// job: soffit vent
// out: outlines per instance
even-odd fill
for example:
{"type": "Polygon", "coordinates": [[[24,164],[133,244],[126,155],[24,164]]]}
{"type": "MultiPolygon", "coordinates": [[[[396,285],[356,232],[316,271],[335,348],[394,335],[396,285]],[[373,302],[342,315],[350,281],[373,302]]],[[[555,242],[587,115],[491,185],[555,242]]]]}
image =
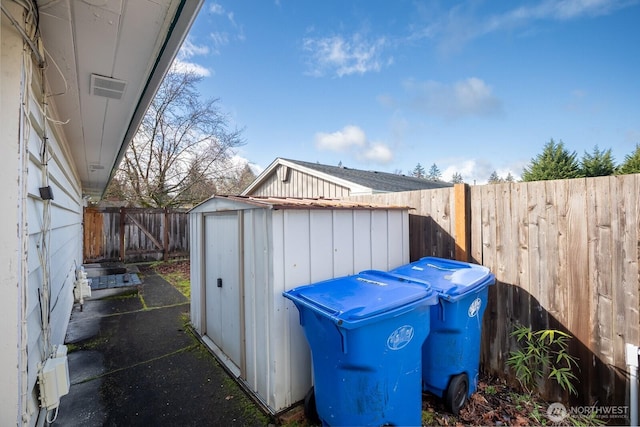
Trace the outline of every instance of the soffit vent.
{"type": "Polygon", "coordinates": [[[121,99],[125,91],[127,83],[124,81],[102,76],[95,74],[91,74],[91,84],[90,93],[93,95],[100,96],[112,99],[119,100],[121,99]]]}

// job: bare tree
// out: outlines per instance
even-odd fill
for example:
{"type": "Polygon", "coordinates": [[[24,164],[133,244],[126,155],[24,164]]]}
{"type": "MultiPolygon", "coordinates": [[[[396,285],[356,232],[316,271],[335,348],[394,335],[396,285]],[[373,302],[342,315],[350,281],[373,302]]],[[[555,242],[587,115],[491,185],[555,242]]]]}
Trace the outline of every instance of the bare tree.
{"type": "Polygon", "coordinates": [[[256,176],[247,163],[243,167],[239,166],[232,170],[226,178],[218,182],[216,194],[239,194],[251,184],[255,180],[256,176]]]}
{"type": "Polygon", "coordinates": [[[233,149],[243,144],[240,130],[229,130],[227,118],[218,108],[216,99],[201,100],[197,85],[202,78],[192,73],[181,73],[171,70],[161,85],[124,157],[117,174],[118,181],[130,203],[145,207],[163,207],[190,206],[213,195],[218,181],[227,177],[236,167],[229,159],[234,153],[233,149]]]}

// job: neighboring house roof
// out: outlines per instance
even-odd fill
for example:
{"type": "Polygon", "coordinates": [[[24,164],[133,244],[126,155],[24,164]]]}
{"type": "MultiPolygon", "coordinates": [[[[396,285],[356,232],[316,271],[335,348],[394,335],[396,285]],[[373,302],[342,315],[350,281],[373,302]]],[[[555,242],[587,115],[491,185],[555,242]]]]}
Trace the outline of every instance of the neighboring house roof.
{"type": "Polygon", "coordinates": [[[311,175],[315,175],[351,189],[352,193],[377,193],[407,191],[448,187],[453,184],[437,181],[431,181],[420,178],[391,173],[376,171],[355,169],[341,166],[333,166],[296,160],[278,158],[249,185],[241,195],[249,195],[264,182],[271,174],[275,173],[278,166],[282,165],[303,171],[311,175]]]}

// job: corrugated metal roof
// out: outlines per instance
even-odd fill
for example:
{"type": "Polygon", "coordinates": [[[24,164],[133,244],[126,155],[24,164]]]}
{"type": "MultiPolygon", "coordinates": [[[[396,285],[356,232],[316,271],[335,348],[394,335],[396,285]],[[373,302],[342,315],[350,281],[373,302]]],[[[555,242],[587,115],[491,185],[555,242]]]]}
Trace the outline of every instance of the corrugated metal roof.
{"type": "Polygon", "coordinates": [[[212,198],[217,198],[224,199],[261,206],[268,207],[272,209],[318,209],[322,208],[339,209],[367,209],[371,210],[378,209],[399,209],[397,210],[414,209],[408,206],[390,205],[386,205],[349,201],[336,199],[314,198],[292,198],[247,196],[225,195],[217,195],[212,198]]]}

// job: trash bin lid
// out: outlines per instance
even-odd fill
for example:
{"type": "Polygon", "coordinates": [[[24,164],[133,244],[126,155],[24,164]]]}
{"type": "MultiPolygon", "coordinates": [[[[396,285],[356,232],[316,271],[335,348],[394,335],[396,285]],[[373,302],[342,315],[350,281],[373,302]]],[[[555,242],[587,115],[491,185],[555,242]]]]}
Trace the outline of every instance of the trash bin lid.
{"type": "Polygon", "coordinates": [[[317,312],[333,319],[340,324],[353,323],[379,316],[384,319],[385,314],[396,315],[396,310],[403,307],[416,305],[421,303],[432,305],[437,304],[437,297],[429,287],[423,284],[407,282],[389,275],[378,275],[362,273],[361,274],[328,280],[300,287],[284,292],[284,296],[317,312]]]}
{"type": "Polygon", "coordinates": [[[434,257],[426,257],[407,265],[399,267],[390,272],[398,277],[423,283],[430,286],[441,297],[452,299],[463,296],[468,292],[477,291],[483,287],[491,285],[495,283],[495,277],[488,268],[480,265],[434,257]]]}

